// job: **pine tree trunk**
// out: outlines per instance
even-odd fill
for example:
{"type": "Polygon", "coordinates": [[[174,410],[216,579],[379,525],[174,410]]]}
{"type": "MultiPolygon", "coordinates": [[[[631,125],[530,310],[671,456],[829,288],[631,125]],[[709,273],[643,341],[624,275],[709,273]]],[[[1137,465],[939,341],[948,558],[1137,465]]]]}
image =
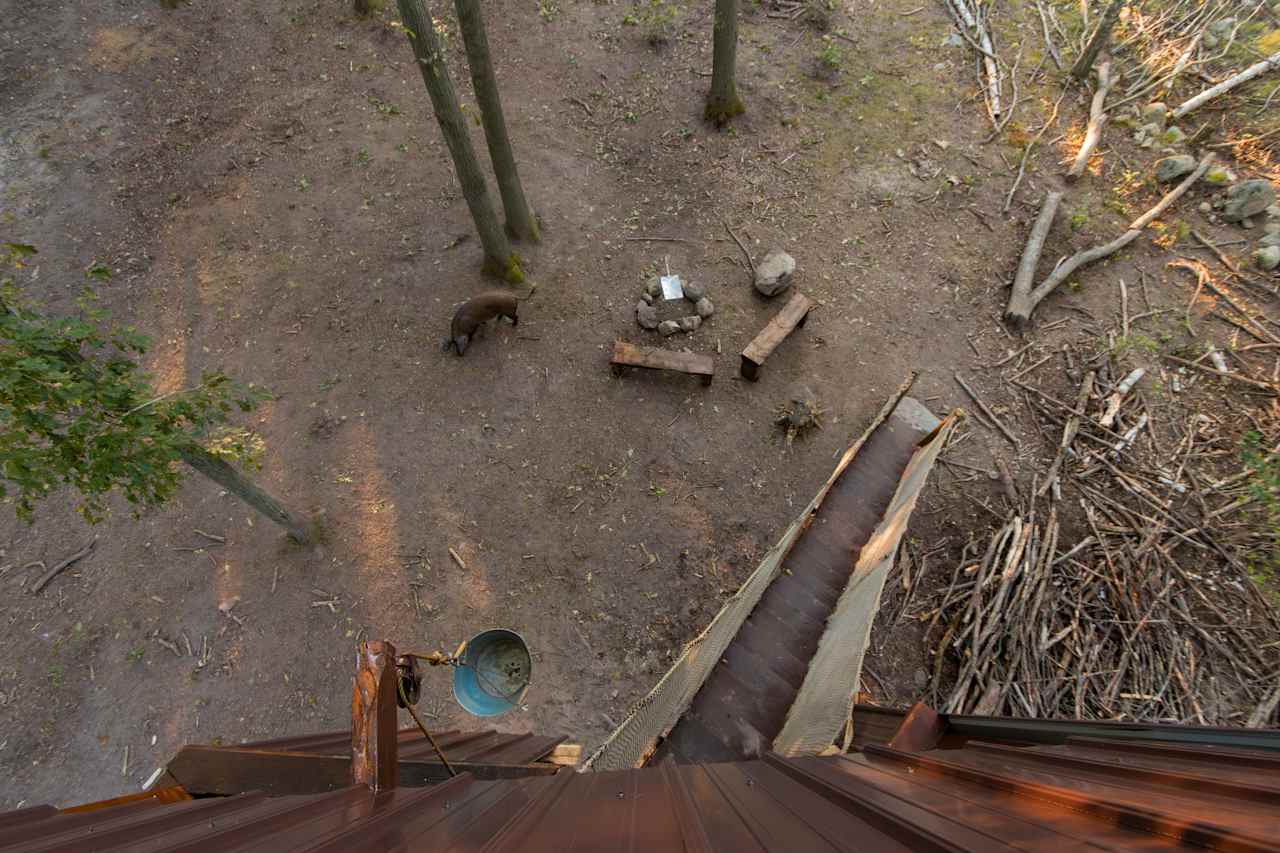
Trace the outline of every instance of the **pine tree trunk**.
{"type": "Polygon", "coordinates": [[[485,256],[481,271],[504,278],[513,284],[524,280],[518,260],[512,253],[507,237],[497,219],[447,68],[443,46],[425,9],[422,0],[398,0],[401,16],[408,33],[418,66],[432,102],[435,115],[450,152],[464,196],[476,225],[485,256]]]}
{"type": "Polygon", "coordinates": [[[518,238],[535,242],[539,240],[539,227],[534,213],[526,200],[509,139],[484,25],[478,0],[454,0],[475,94],[480,110],[488,149],[500,191],[508,230],[518,238]]]}
{"type": "Polygon", "coordinates": [[[1098,28],[1084,50],[1071,69],[1071,75],[1078,80],[1086,80],[1099,52],[1105,47],[1123,6],[1127,0],[1111,0],[1098,24],[1098,28]]]}
{"type": "Polygon", "coordinates": [[[370,15],[372,11],[371,0],[354,0],[354,10],[357,16],[366,16],[370,15]]]}
{"type": "Polygon", "coordinates": [[[302,544],[311,544],[313,538],[308,524],[293,514],[271,495],[261,489],[240,471],[236,466],[195,444],[180,449],[183,460],[194,469],[220,485],[275,523],[284,528],[294,540],[302,544]]]}
{"type": "Polygon", "coordinates": [[[743,112],[744,107],[737,93],[735,76],[736,64],[737,22],[738,0],[716,0],[713,33],[713,71],[711,87],[705,110],[705,117],[719,125],[723,125],[733,117],[743,112]]]}

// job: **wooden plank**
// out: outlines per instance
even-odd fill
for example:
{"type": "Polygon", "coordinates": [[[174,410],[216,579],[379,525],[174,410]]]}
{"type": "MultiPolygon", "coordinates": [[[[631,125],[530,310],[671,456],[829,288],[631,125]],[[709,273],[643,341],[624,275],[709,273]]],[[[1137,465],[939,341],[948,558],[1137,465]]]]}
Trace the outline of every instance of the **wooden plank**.
{"type": "Polygon", "coordinates": [[[398,743],[397,696],[398,673],[395,663],[396,651],[390,643],[378,639],[360,643],[357,661],[357,671],[353,680],[350,784],[366,784],[376,791],[394,788],[397,782],[396,768],[398,743]]]}
{"type": "MultiPolygon", "coordinates": [[[[270,796],[325,793],[350,786],[351,757],[241,748],[186,746],[176,755],[167,768],[189,794],[196,796],[218,795],[229,796],[253,790],[261,791],[270,796]]],[[[471,773],[474,778],[488,780],[553,775],[561,768],[554,765],[511,765],[450,762],[458,774],[471,773]]],[[[446,781],[451,777],[440,762],[402,761],[398,765],[397,782],[400,787],[421,787],[446,781]]]]}
{"type": "Polygon", "coordinates": [[[946,719],[938,714],[935,710],[922,702],[917,702],[912,707],[889,743],[890,748],[906,752],[922,752],[936,747],[946,730],[946,719]]]}
{"type": "Polygon", "coordinates": [[[749,345],[742,352],[741,375],[752,381],[758,380],[759,369],[780,343],[796,328],[804,324],[813,305],[812,300],[797,291],[783,309],[776,314],[749,345]]]}
{"type": "Polygon", "coordinates": [[[153,789],[109,799],[87,803],[62,809],[61,812],[65,814],[95,811],[129,803],[147,800],[165,804],[192,800],[191,795],[178,784],[163,788],[153,789]]]}
{"type": "Polygon", "coordinates": [[[674,371],[699,376],[705,386],[710,384],[714,374],[714,361],[710,355],[671,351],[657,348],[637,346],[625,341],[615,341],[611,364],[615,373],[619,375],[622,367],[638,367],[674,371]]]}
{"type": "Polygon", "coordinates": [[[547,756],[542,759],[544,762],[560,766],[575,766],[580,762],[584,746],[580,744],[560,744],[547,756]]]}

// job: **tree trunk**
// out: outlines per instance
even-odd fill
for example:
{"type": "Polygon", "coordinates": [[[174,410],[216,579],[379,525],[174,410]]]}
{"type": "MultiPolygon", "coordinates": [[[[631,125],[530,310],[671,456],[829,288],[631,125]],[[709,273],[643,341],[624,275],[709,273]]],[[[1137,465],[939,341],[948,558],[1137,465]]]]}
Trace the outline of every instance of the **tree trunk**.
{"type": "Polygon", "coordinates": [[[707,119],[715,122],[718,126],[723,125],[735,116],[743,112],[744,107],[737,93],[735,76],[736,64],[737,22],[738,0],[716,0],[713,34],[713,71],[711,87],[704,114],[707,119]]]}
{"type": "Polygon", "coordinates": [[[1098,54],[1105,46],[1126,0],[1111,0],[1099,22],[1097,29],[1071,70],[1071,75],[1078,80],[1086,80],[1098,54]]]}
{"type": "Polygon", "coordinates": [[[194,469],[220,485],[275,523],[284,528],[292,538],[301,544],[311,544],[313,538],[308,524],[293,514],[272,496],[257,486],[236,467],[224,459],[192,443],[180,450],[183,460],[194,469]]]}
{"type": "Polygon", "coordinates": [[[511,147],[478,0],[454,0],[475,94],[480,110],[488,149],[500,192],[508,230],[518,238],[535,242],[539,240],[539,227],[534,213],[526,200],[511,147]]]}
{"type": "Polygon", "coordinates": [[[445,62],[444,50],[421,0],[398,0],[399,9],[414,52],[416,61],[431,99],[435,115],[451,155],[460,185],[478,231],[485,257],[481,271],[503,278],[512,283],[524,281],[518,260],[512,253],[508,240],[499,223],[489,198],[488,192],[445,62]]]}
{"type": "Polygon", "coordinates": [[[354,10],[357,16],[368,16],[372,11],[371,0],[354,0],[354,10]]]}

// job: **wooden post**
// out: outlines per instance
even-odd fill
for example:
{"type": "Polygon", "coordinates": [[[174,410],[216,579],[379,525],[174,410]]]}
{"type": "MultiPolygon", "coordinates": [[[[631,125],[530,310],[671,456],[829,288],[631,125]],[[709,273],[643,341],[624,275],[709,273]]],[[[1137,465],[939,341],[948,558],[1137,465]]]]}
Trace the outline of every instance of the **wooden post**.
{"type": "Polygon", "coordinates": [[[397,685],[396,653],[393,644],[386,641],[373,640],[360,643],[357,653],[357,668],[353,683],[352,706],[352,742],[351,783],[369,785],[375,792],[395,788],[398,780],[397,685]]]}

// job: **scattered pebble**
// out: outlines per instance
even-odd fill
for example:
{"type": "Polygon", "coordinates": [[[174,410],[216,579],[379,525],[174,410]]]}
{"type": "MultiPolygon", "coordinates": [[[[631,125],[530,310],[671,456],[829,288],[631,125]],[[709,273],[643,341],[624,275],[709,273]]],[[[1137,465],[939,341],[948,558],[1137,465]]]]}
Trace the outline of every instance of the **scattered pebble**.
{"type": "Polygon", "coordinates": [[[702,322],[702,318],[697,315],[689,315],[681,318],[678,322],[679,328],[687,332],[694,332],[699,328],[702,322]]]}
{"type": "Polygon", "coordinates": [[[1155,175],[1157,182],[1168,183],[1175,181],[1192,172],[1196,169],[1197,163],[1196,159],[1189,155],[1182,154],[1161,159],[1155,164],[1155,175]]]}
{"type": "Polygon", "coordinates": [[[680,331],[681,327],[678,322],[670,320],[666,320],[659,323],[657,327],[658,331],[663,335],[668,337],[680,331]]]}
{"type": "Polygon", "coordinates": [[[652,330],[658,328],[659,322],[656,306],[641,300],[636,307],[636,316],[637,322],[643,329],[652,330]]]}
{"type": "Polygon", "coordinates": [[[1254,252],[1253,257],[1256,264],[1261,268],[1268,271],[1276,269],[1280,264],[1280,245],[1271,245],[1262,247],[1254,252]]]}
{"type": "Polygon", "coordinates": [[[692,282],[683,282],[683,291],[685,298],[696,303],[705,296],[705,289],[703,285],[692,282]]]}
{"type": "Polygon", "coordinates": [[[1228,222],[1238,222],[1252,216],[1262,213],[1276,202],[1276,192],[1271,183],[1264,179],[1254,179],[1241,182],[1229,188],[1227,192],[1227,198],[1223,208],[1223,219],[1228,222]]]}

